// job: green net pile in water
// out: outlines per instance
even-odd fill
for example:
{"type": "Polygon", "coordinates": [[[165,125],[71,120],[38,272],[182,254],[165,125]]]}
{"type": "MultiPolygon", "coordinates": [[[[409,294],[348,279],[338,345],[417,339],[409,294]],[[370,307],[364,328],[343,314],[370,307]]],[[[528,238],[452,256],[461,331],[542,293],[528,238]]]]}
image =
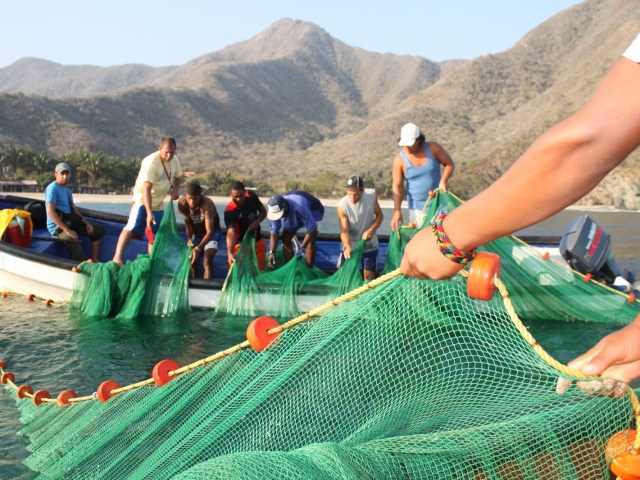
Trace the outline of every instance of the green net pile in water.
{"type": "Polygon", "coordinates": [[[634,414],[628,394],[621,398],[591,396],[574,386],[560,396],[555,386],[562,373],[541,358],[515,327],[499,295],[487,302],[468,298],[464,277],[435,282],[395,276],[318,316],[287,329],[262,353],[244,347],[181,374],[160,388],[150,383],[119,393],[103,403],[95,399],[59,407],[54,402],[36,406],[28,399],[18,401],[31,454],[24,463],[47,479],[375,479],[609,479],[604,449],[611,435],[630,426],[634,414]]]}
{"type": "Polygon", "coordinates": [[[151,255],[143,254],[121,267],[113,262],[101,263],[82,263],[76,278],[70,306],[85,316],[94,317],[115,317],[125,319],[131,319],[141,316],[171,316],[185,313],[188,309],[189,253],[185,241],[179,237],[172,200],[168,205],[156,235],[151,255]]]}
{"type": "MultiPolygon", "coordinates": [[[[304,258],[295,256],[285,264],[273,270],[260,271],[255,254],[255,238],[246,235],[236,256],[236,260],[227,278],[216,309],[216,316],[233,316],[244,317],[268,314],[281,319],[289,319],[325,303],[362,285],[363,279],[359,269],[365,242],[361,240],[354,249],[351,258],[345,261],[341,268],[331,275],[315,267],[309,267],[304,258]]],[[[281,248],[278,252],[281,258],[281,248]]]]}

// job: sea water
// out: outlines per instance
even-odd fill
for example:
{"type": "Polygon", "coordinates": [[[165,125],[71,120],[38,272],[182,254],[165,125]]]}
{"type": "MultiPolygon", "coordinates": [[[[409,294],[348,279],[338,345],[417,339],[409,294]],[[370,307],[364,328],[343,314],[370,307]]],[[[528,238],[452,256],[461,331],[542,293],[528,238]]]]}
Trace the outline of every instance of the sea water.
{"type": "MultiPolygon", "coordinates": [[[[67,307],[48,307],[42,302],[29,302],[25,297],[11,295],[0,299],[0,358],[6,361],[18,384],[26,383],[37,389],[47,389],[54,395],[61,390],[72,389],[82,395],[91,394],[103,380],[112,379],[123,385],[149,378],[154,365],[161,359],[170,358],[182,366],[244,341],[245,324],[238,322],[227,323],[213,317],[211,311],[195,310],[185,318],[123,321],[99,319],[86,319],[71,315],[67,307]]],[[[545,350],[559,361],[565,363],[581,353],[617,327],[595,323],[548,322],[527,322],[528,329],[545,350]]],[[[13,395],[0,387],[0,479],[31,479],[37,476],[21,463],[28,455],[28,439],[17,435],[20,429],[19,414],[13,395]]],[[[612,236],[614,253],[619,265],[640,272],[638,249],[640,245],[640,212],[588,211],[589,215],[612,236]]],[[[568,210],[520,233],[531,235],[560,235],[573,218],[585,212],[568,210]]],[[[338,225],[335,208],[327,206],[321,232],[337,233],[338,225]]],[[[126,215],[129,204],[85,204],[80,206],[126,215]]],[[[390,210],[384,209],[385,219],[379,233],[389,233],[390,210]]],[[[266,221],[262,229],[268,228],[266,221]]]]}

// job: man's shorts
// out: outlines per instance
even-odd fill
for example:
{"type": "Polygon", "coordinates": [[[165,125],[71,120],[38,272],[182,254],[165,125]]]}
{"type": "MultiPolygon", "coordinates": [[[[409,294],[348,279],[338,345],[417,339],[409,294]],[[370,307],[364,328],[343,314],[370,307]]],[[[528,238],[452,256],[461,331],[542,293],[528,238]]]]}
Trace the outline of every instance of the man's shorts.
{"type": "MultiPolygon", "coordinates": [[[[221,228],[214,231],[212,239],[205,245],[204,249],[205,251],[211,249],[219,250],[219,246],[222,242],[224,238],[221,228]]],[[[193,235],[192,241],[195,247],[200,243],[204,235],[193,235]]]]}
{"type": "Polygon", "coordinates": [[[132,232],[135,239],[142,240],[146,232],[146,234],[149,244],[153,244],[158,229],[163,217],[164,211],[153,211],[155,222],[150,231],[147,227],[147,216],[145,207],[139,202],[133,202],[128,221],[124,228],[124,229],[132,232]]]}
{"type": "MultiPolygon", "coordinates": [[[[377,265],[378,249],[377,249],[362,253],[361,270],[371,271],[377,274],[377,265]]],[[[337,266],[338,270],[346,260],[343,253],[341,253],[338,259],[337,266]]]]}

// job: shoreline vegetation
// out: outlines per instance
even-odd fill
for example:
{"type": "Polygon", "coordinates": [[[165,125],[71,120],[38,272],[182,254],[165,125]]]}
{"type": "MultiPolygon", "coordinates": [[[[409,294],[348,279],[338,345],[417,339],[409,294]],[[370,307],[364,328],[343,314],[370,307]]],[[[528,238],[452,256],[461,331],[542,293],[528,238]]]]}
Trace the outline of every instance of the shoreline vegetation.
{"type": "MultiPolygon", "coordinates": [[[[80,194],[74,193],[74,201],[77,203],[127,203],[131,201],[131,195],[119,194],[80,194]]],[[[600,212],[637,212],[640,210],[633,210],[621,209],[606,205],[571,205],[564,210],[576,210],[600,212]]],[[[36,200],[44,200],[44,194],[40,192],[4,192],[0,191],[0,194],[13,195],[20,196],[36,200]]],[[[214,196],[208,195],[216,205],[225,205],[230,201],[230,197],[226,196],[214,196]]],[[[320,198],[323,205],[329,207],[335,207],[341,198],[320,198]]],[[[380,207],[387,209],[393,209],[393,200],[389,199],[379,199],[380,207]]],[[[403,210],[407,208],[406,199],[402,205],[403,210]]],[[[268,197],[260,197],[266,204],[268,197]]]]}

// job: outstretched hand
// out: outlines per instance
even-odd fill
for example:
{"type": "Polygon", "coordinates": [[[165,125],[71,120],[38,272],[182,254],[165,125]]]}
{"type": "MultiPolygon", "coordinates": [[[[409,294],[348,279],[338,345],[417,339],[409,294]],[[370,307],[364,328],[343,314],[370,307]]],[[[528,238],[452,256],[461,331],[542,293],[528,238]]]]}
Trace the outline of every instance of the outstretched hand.
{"type": "Polygon", "coordinates": [[[579,370],[588,375],[596,375],[615,379],[626,383],[640,376],[640,314],[632,322],[621,329],[606,336],[602,339],[592,348],[580,356],[568,363],[569,367],[579,370]]]}
{"type": "Polygon", "coordinates": [[[556,390],[558,394],[562,394],[568,390],[571,385],[575,383],[577,387],[585,393],[590,395],[607,396],[620,398],[625,395],[628,382],[640,376],[640,314],[632,322],[621,329],[606,336],[592,348],[566,365],[587,375],[605,377],[599,379],[571,380],[562,377],[558,379],[556,390]]]}

